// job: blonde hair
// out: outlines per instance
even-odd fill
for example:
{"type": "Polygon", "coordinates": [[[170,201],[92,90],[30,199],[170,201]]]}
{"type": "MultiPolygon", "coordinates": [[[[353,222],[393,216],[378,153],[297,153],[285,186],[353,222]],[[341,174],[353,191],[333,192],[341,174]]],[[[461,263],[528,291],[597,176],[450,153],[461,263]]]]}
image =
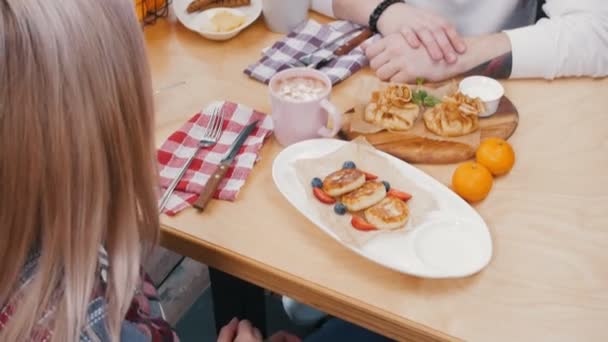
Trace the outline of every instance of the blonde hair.
{"type": "Polygon", "coordinates": [[[88,304],[98,283],[97,267],[99,246],[106,246],[110,265],[106,294],[107,306],[107,327],[113,341],[118,339],[120,328],[138,283],[141,257],[158,239],[158,219],[156,199],[156,168],[153,139],[153,106],[151,85],[142,35],[131,0],[0,0],[0,244],[0,307],[15,296],[16,286],[28,255],[34,248],[41,254],[32,280],[22,292],[14,314],[0,335],[2,341],[28,341],[36,326],[43,322],[51,327],[53,341],[76,341],[83,326],[88,304]],[[50,323],[42,319],[52,312],[50,323]]]}

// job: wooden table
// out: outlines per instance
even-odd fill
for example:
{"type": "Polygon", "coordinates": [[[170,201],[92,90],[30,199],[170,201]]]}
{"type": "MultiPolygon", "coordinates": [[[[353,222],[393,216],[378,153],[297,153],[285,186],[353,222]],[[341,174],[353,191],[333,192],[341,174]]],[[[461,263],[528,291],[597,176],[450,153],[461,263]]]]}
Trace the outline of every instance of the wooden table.
{"type": "MultiPolygon", "coordinates": [[[[522,123],[511,140],[517,154],[516,166],[509,175],[497,180],[490,197],[476,207],[490,228],[494,244],[493,259],[487,268],[475,276],[454,280],[426,280],[400,274],[381,267],[356,255],[322,233],[285,200],[273,185],[270,166],[281,148],[273,139],[263,147],[260,160],[235,203],[214,201],[203,214],[189,209],[172,218],[162,217],[163,243],[166,247],[265,288],[284,294],[393,338],[420,341],[460,339],[482,341],[607,341],[608,334],[608,80],[504,81],[507,94],[519,108],[522,123]]],[[[171,18],[144,29],[152,63],[157,110],[157,145],[208,102],[218,99],[231,99],[269,113],[270,107],[266,86],[247,78],[241,71],[258,58],[261,49],[280,37],[268,32],[261,20],[231,41],[221,43],[208,41],[186,29],[171,18]]],[[[344,110],[355,100],[351,96],[365,70],[335,88],[332,98],[344,110]]],[[[448,184],[455,166],[418,166],[444,184],[448,184]]]]}

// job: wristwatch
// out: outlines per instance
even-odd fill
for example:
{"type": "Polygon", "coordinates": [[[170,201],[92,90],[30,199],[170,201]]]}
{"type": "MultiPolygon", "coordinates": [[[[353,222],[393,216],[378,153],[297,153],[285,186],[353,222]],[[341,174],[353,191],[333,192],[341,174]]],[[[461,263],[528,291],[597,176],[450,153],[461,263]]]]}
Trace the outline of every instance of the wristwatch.
{"type": "Polygon", "coordinates": [[[377,24],[379,19],[386,9],[387,9],[392,5],[396,4],[397,3],[403,3],[406,1],[400,0],[385,0],[378,4],[378,5],[371,14],[369,18],[369,26],[373,33],[378,33],[378,31],[377,24]]]}

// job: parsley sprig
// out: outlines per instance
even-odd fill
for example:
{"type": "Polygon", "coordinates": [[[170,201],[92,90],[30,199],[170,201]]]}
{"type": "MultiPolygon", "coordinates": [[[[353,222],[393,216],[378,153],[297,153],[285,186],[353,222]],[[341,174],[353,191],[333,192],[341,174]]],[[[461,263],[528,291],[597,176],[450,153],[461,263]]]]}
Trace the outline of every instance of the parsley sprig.
{"type": "MultiPolygon", "coordinates": [[[[428,94],[425,90],[417,89],[412,94],[412,102],[418,105],[428,107],[433,107],[442,102],[434,96],[428,94]]],[[[416,85],[420,86],[424,83],[424,79],[420,78],[416,78],[416,85]]]]}

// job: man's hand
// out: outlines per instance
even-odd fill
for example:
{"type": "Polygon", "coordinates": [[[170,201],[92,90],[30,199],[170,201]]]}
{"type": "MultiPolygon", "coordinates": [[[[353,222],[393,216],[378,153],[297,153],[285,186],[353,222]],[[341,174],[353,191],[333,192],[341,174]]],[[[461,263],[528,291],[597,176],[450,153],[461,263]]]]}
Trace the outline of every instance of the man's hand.
{"type": "Polygon", "coordinates": [[[253,327],[249,321],[245,320],[240,321],[236,318],[233,318],[229,323],[220,330],[217,341],[220,342],[261,342],[263,337],[261,333],[258,328],[253,327]]]}
{"type": "Polygon", "coordinates": [[[424,46],[430,57],[435,61],[445,60],[449,64],[456,63],[458,55],[466,52],[466,46],[463,38],[456,30],[454,26],[441,16],[428,10],[418,8],[405,4],[396,4],[391,6],[383,13],[378,22],[378,29],[385,36],[396,33],[400,33],[411,47],[415,49],[424,46]]]}
{"type": "Polygon", "coordinates": [[[457,63],[449,64],[444,61],[432,61],[423,49],[413,49],[401,34],[396,33],[386,36],[376,42],[363,47],[370,62],[370,66],[381,80],[396,82],[413,82],[419,77],[435,82],[445,80],[458,75],[482,75],[497,78],[508,78],[511,72],[512,64],[511,46],[508,36],[504,33],[465,38],[468,46],[468,51],[460,57],[457,63]]]}
{"type": "MultiPolygon", "coordinates": [[[[445,61],[441,61],[437,62],[430,59],[425,50],[412,48],[401,34],[397,33],[389,35],[370,45],[365,48],[366,55],[370,61],[370,66],[381,80],[401,83],[414,82],[416,78],[421,77],[429,81],[439,81],[451,77],[450,69],[445,61]]],[[[455,76],[455,71],[451,71],[455,76]]]]}
{"type": "MultiPolygon", "coordinates": [[[[247,320],[240,321],[236,318],[233,318],[228,324],[221,329],[216,342],[262,342],[263,338],[261,332],[256,328],[247,320]]],[[[300,338],[294,335],[281,331],[270,337],[268,341],[273,342],[301,342],[300,338]]]]}

